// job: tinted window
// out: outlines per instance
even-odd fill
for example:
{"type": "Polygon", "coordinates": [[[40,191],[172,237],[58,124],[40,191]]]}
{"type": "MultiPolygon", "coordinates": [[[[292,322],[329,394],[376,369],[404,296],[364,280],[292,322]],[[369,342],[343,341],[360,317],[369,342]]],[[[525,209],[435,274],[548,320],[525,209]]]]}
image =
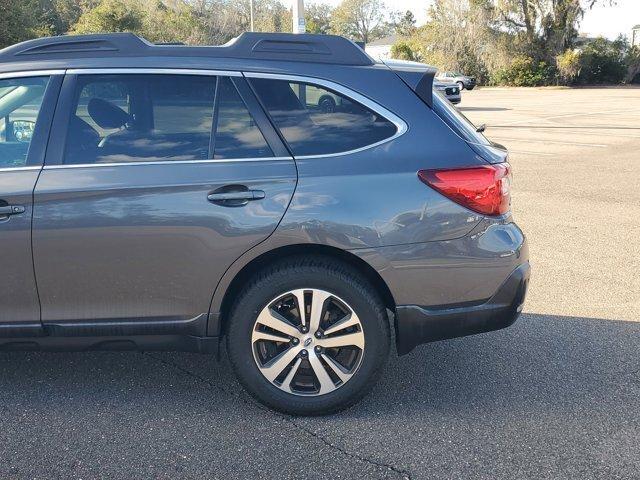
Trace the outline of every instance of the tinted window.
{"type": "Polygon", "coordinates": [[[475,144],[486,145],[490,145],[490,143],[483,134],[477,131],[477,127],[453,105],[446,98],[441,92],[434,90],[433,101],[433,108],[437,115],[442,119],[453,129],[455,133],[467,142],[475,144]]]}
{"type": "Polygon", "coordinates": [[[124,162],[202,160],[210,158],[210,147],[216,85],[216,78],[208,76],[172,75],[150,75],[79,75],[73,111],[68,132],[65,163],[82,164],[124,162]]]}
{"type": "Polygon", "coordinates": [[[41,106],[48,81],[48,77],[39,77],[8,80],[0,80],[0,168],[22,167],[26,166],[28,153],[36,122],[41,106]]]}
{"type": "Polygon", "coordinates": [[[272,152],[231,80],[227,78],[221,78],[218,93],[215,143],[214,158],[219,159],[232,158],[236,159],[269,157],[274,156],[272,152]]]}
{"type": "Polygon", "coordinates": [[[330,90],[310,84],[268,79],[251,79],[252,83],[263,103],[295,155],[300,156],[338,153],[353,150],[377,143],[394,135],[398,129],[393,123],[358,103],[330,90]]]}

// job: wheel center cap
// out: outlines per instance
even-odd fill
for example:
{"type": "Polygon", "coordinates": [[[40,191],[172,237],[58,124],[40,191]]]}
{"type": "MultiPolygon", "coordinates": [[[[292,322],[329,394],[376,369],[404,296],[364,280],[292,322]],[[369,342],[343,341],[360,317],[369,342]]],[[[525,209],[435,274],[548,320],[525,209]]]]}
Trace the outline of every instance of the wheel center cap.
{"type": "Polygon", "coordinates": [[[304,347],[309,347],[313,341],[312,337],[309,337],[305,339],[303,343],[304,347]]]}

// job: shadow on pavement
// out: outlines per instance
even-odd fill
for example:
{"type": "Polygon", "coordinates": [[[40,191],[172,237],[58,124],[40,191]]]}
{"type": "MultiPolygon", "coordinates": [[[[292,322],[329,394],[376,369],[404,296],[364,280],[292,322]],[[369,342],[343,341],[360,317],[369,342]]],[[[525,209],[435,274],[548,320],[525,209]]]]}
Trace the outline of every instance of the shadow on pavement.
{"type": "Polygon", "coordinates": [[[283,469],[300,478],[310,471],[327,476],[341,475],[350,478],[400,478],[409,471],[412,478],[630,478],[640,470],[640,323],[587,318],[524,314],[513,327],[497,332],[421,346],[405,357],[392,357],[380,383],[362,403],[347,411],[330,417],[289,419],[257,407],[238,387],[225,360],[218,365],[211,356],[177,353],[90,353],[84,354],[0,353],[0,455],[7,460],[0,467],[0,476],[123,476],[140,468],[146,478],[176,476],[197,478],[214,471],[222,478],[264,478],[265,468],[283,469]],[[313,450],[302,464],[294,453],[300,450],[313,450]]]}

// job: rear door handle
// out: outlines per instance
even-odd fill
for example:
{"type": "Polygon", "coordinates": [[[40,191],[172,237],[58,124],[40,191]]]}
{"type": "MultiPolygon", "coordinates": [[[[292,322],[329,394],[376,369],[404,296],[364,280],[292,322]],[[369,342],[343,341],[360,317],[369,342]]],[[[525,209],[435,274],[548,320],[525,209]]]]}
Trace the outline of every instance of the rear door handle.
{"type": "Polygon", "coordinates": [[[8,216],[12,215],[21,214],[25,212],[27,209],[23,206],[12,205],[9,205],[5,206],[0,206],[0,216],[8,216]]]}
{"type": "Polygon", "coordinates": [[[248,190],[244,191],[226,192],[217,193],[213,193],[208,195],[208,200],[215,203],[221,203],[229,201],[242,201],[246,202],[256,200],[260,200],[265,198],[265,192],[261,190],[248,190]]]}

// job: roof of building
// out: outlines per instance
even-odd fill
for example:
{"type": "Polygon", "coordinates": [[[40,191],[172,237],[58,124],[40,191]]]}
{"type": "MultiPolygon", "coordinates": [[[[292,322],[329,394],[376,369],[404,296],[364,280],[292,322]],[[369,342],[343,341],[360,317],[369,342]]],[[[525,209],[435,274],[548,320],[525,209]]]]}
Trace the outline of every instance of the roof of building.
{"type": "Polygon", "coordinates": [[[367,46],[389,46],[394,45],[397,41],[399,36],[394,34],[389,36],[383,37],[374,41],[367,43],[367,46]]]}

